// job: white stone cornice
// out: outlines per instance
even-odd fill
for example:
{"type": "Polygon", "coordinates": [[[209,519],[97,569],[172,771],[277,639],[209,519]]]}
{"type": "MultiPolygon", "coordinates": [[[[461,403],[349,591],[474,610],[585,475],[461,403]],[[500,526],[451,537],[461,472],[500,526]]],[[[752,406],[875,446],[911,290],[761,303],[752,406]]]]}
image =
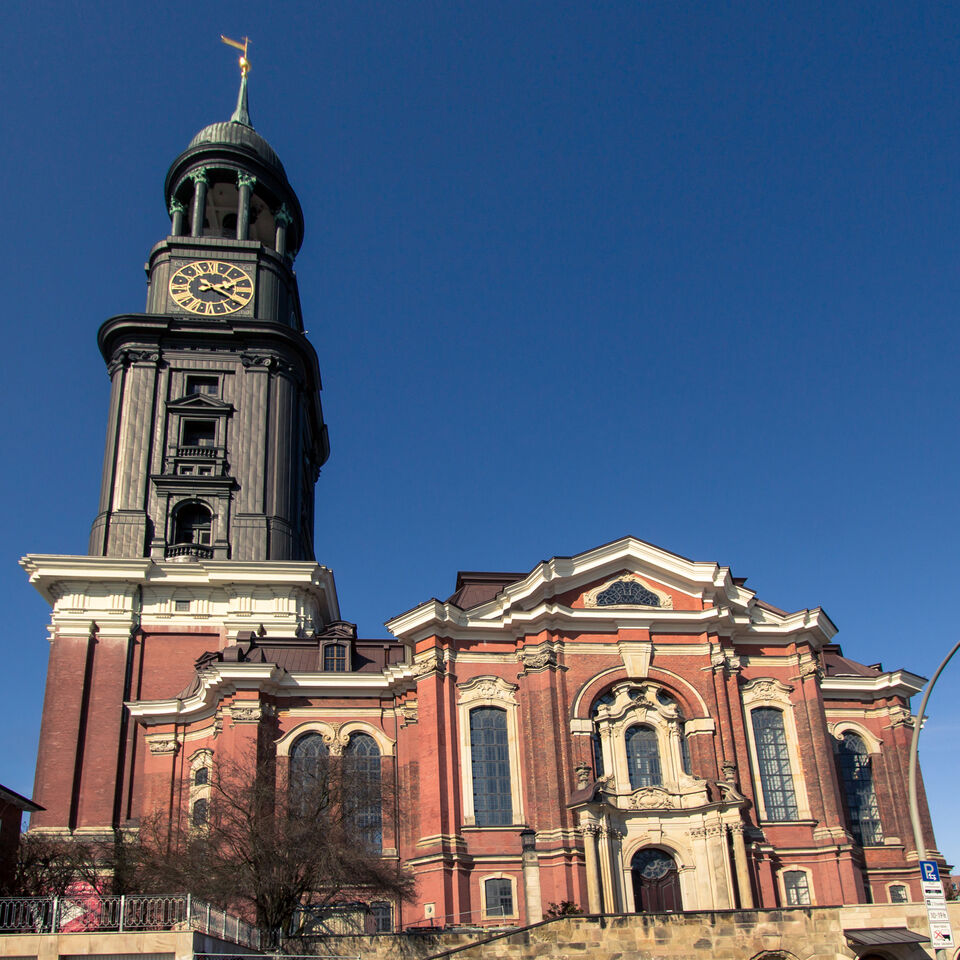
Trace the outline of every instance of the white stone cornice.
{"type": "Polygon", "coordinates": [[[902,669],[874,676],[826,677],[819,684],[825,698],[834,699],[852,699],[856,700],[873,699],[894,696],[901,696],[908,699],[923,689],[927,679],[902,669]]]}
{"type": "Polygon", "coordinates": [[[331,672],[289,673],[274,664],[213,662],[198,670],[199,688],[187,697],[145,701],[131,701],[126,704],[132,716],[147,726],[175,722],[182,723],[196,721],[212,714],[223,699],[233,694],[240,688],[276,696],[363,697],[392,696],[412,686],[414,682],[413,664],[394,665],[379,673],[335,673],[331,672]]]}
{"type": "Polygon", "coordinates": [[[221,627],[227,636],[242,630],[257,630],[261,624],[271,633],[292,633],[299,629],[317,629],[341,616],[332,571],[313,562],[200,561],[187,563],[87,556],[30,555],[20,560],[32,583],[54,608],[53,623],[68,626],[72,620],[96,620],[98,625],[115,616],[136,617],[140,625],[221,627]],[[187,600],[187,610],[178,610],[175,600],[187,600]]]}
{"type": "Polygon", "coordinates": [[[520,581],[506,586],[494,599],[464,611],[453,603],[431,600],[386,622],[388,630],[405,642],[416,642],[433,635],[467,640],[499,632],[518,637],[531,631],[572,628],[583,632],[611,632],[624,628],[674,632],[716,630],[731,636],[753,636],[760,642],[795,639],[798,632],[807,631],[815,645],[828,641],[836,629],[820,608],[784,615],[764,607],[762,613],[751,614],[756,605],[754,593],[734,583],[729,568],[712,563],[694,562],[629,536],[573,557],[560,557],[541,563],[520,581]],[[626,570],[710,605],[698,611],[621,606],[583,609],[556,603],[555,597],[626,570]]]}

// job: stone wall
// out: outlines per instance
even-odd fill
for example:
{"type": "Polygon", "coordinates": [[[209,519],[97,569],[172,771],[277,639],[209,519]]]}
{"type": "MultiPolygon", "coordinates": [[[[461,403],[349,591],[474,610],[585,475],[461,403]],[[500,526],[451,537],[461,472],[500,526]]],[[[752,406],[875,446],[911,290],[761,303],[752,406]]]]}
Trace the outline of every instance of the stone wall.
{"type": "MultiPolygon", "coordinates": [[[[598,958],[605,960],[687,960],[692,957],[714,960],[752,960],[758,958],[797,960],[838,960],[875,952],[892,960],[928,960],[935,955],[926,945],[899,945],[857,950],[849,947],[843,931],[881,927],[903,927],[924,935],[928,934],[924,905],[916,903],[900,905],[882,904],[849,906],[645,915],[566,917],[499,934],[456,933],[349,936],[326,939],[318,952],[343,957],[361,957],[366,960],[491,960],[498,957],[519,960],[598,958]]],[[[960,933],[960,904],[949,905],[954,930],[960,933]]],[[[956,948],[947,955],[952,960],[960,953],[956,948]]]]}

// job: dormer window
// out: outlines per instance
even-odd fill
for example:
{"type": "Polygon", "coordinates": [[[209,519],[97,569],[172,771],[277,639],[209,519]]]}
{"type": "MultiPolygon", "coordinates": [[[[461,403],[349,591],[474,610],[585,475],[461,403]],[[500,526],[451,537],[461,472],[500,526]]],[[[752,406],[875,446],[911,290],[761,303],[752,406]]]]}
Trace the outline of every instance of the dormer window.
{"type": "Polygon", "coordinates": [[[338,643],[324,645],[323,654],[323,671],[328,672],[347,672],[347,648],[346,644],[338,643]]]}

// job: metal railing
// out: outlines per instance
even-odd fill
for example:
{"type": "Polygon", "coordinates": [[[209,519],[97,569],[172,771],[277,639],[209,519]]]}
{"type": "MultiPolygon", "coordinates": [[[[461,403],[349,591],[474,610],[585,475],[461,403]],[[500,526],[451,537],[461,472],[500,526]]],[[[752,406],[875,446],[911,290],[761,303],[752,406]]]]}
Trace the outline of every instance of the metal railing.
{"type": "Polygon", "coordinates": [[[260,932],[255,926],[206,902],[188,895],[107,897],[90,892],[49,898],[0,898],[0,934],[33,933],[120,932],[150,930],[192,930],[253,949],[259,949],[261,944],[260,932]]]}

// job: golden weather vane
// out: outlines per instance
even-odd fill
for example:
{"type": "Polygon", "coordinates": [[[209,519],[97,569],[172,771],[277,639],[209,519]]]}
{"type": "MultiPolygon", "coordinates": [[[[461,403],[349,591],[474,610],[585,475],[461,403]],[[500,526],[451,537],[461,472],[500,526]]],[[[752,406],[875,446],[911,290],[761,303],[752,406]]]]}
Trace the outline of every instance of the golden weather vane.
{"type": "Polygon", "coordinates": [[[245,78],[250,69],[250,63],[247,56],[248,46],[250,42],[248,37],[244,37],[242,43],[229,38],[221,34],[220,38],[223,43],[241,51],[241,55],[239,59],[239,63],[241,71],[241,75],[245,78]]]}

